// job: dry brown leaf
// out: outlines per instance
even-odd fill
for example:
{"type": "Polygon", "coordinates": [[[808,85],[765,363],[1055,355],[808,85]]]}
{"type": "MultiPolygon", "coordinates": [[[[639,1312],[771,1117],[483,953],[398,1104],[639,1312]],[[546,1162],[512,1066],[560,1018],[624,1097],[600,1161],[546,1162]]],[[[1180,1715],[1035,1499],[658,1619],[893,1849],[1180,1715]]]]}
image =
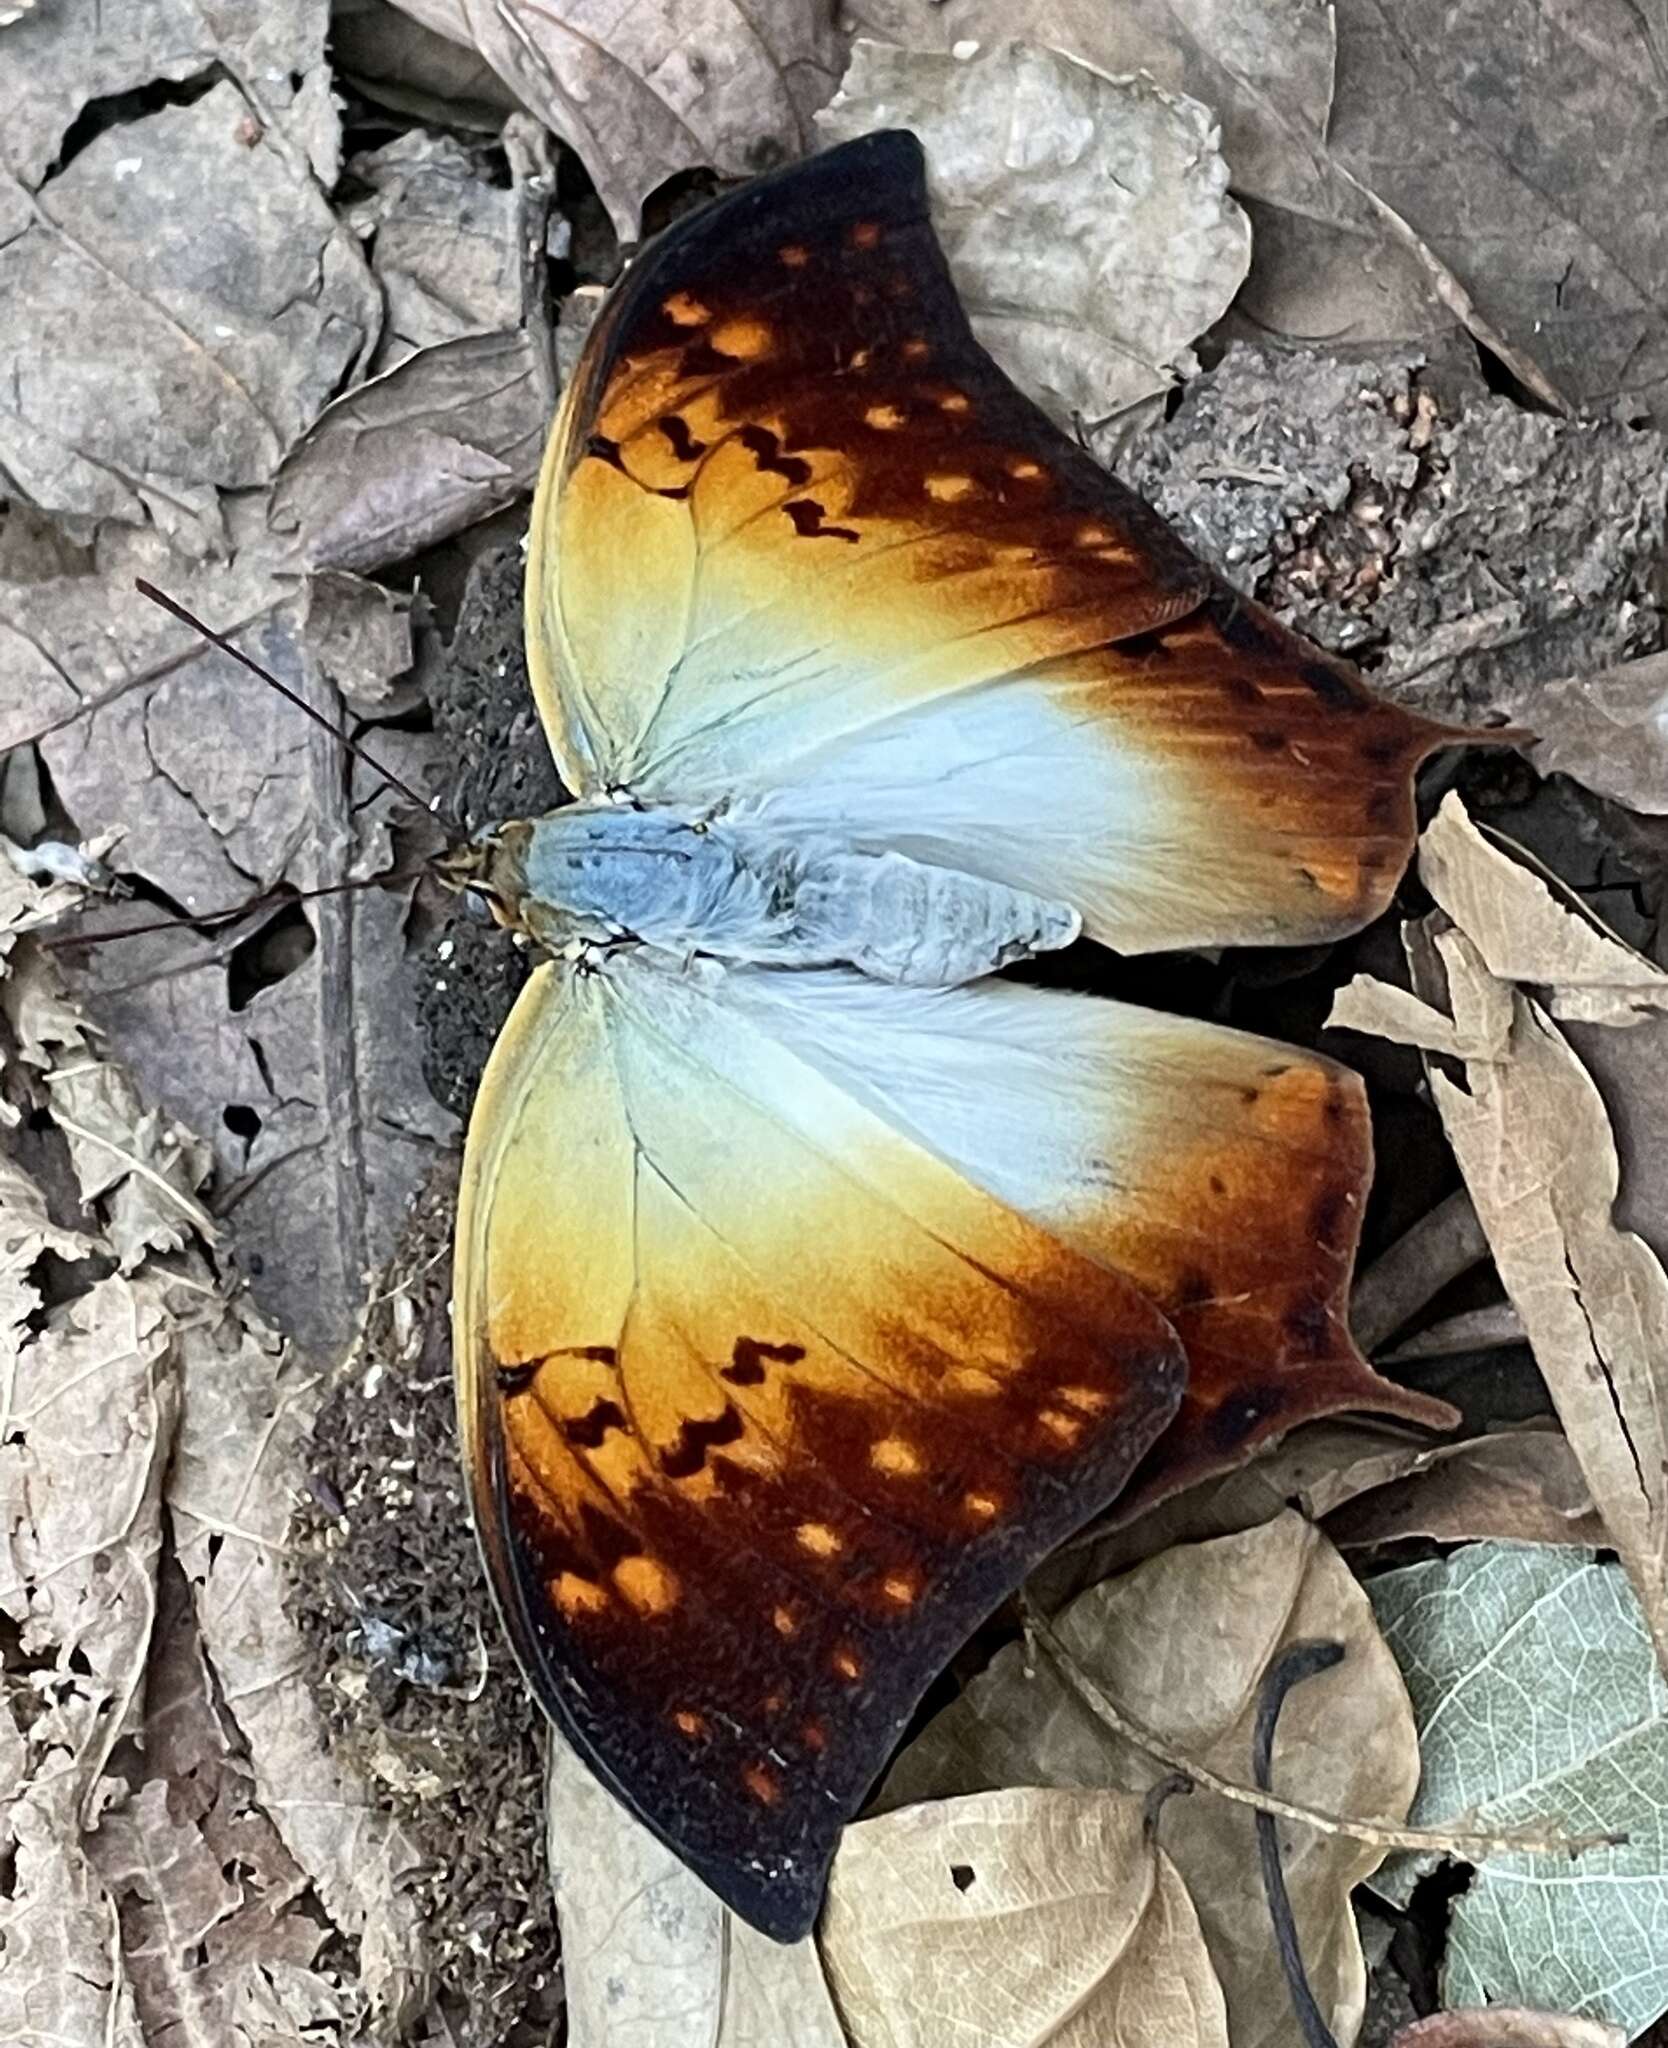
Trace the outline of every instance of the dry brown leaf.
{"type": "Polygon", "coordinates": [[[397,0],[418,23],[481,55],[525,108],[576,150],[623,241],[637,240],[642,199],[675,173],[702,166],[733,176],[747,175],[801,154],[809,142],[808,117],[834,90],[844,49],[830,7],[816,0],[660,0],[624,9],[605,0],[397,0]]]}
{"type": "Polygon", "coordinates": [[[1624,2028],[1574,2016],[1530,2011],[1520,2008],[1498,2006],[1433,2014],[1398,2031],[1389,2048],[1625,2048],[1627,2036],[1624,2028]]]}
{"type": "Polygon", "coordinates": [[[46,955],[11,933],[0,994],[25,1055],[3,1077],[8,1097],[40,1108],[31,1153],[49,1172],[35,1181],[15,1157],[0,1174],[8,1324],[0,1331],[0,1492],[7,1560],[0,1596],[27,1666],[0,1719],[0,1809],[14,1862],[1,1913],[0,2023],[13,2038],[138,2043],[143,2022],[149,2048],[284,2048],[342,2040],[365,2019],[406,2017],[421,1964],[421,1933],[400,1890],[411,1853],[328,1759],[278,1576],[310,1386],[223,1292],[177,1207],[165,1241],[145,1204],[192,1199],[191,1141],[143,1107],[123,1073],[97,1056],[46,955]],[[65,1099],[106,1116],[100,1146],[53,1129],[65,1099]],[[352,1981],[313,1968],[331,1929],[356,1947],[352,1981]],[[82,1263],[60,1267],[49,1306],[34,1268],[43,1251],[82,1263]],[[72,1233],[56,1218],[79,1198],[86,1226],[72,1233]],[[110,1768],[117,1743],[132,1745],[122,1773],[110,1768]]]}
{"type": "Polygon", "coordinates": [[[1325,1420],[1302,1426],[1243,1465],[1160,1503],[1127,1520],[1119,1520],[1115,1506],[1104,1527],[1092,1527],[1054,1553],[1033,1575],[1027,1590],[1040,1606],[1050,1610],[1112,1575],[1183,1543],[1194,1543],[1256,1528],[1293,1509],[1316,1523],[1361,1493],[1419,1470],[1432,1448],[1426,1435],[1365,1418],[1325,1420]]]}
{"type": "MultiPolygon", "coordinates": [[[[1501,1278],[1522,1318],[1538,1364],[1611,1538],[1629,1573],[1660,1655],[1668,1665],[1668,1418],[1661,1362],[1668,1354],[1668,1276],[1647,1243],[1613,1223],[1620,1173],[1611,1126],[1598,1090],[1551,1019],[1531,997],[1513,989],[1512,1056],[1504,1062],[1468,1063],[1464,1087],[1440,1072],[1431,1075],[1432,1094],[1489,1239],[1501,1278]]],[[[1479,949],[1457,929],[1437,937],[1455,1016],[1496,1001],[1503,985],[1490,974],[1479,949]]]]}
{"type": "MultiPolygon", "coordinates": [[[[1290,1513],[1244,1533],[1175,1548],[1079,1596],[1056,1617],[1055,1628],[1072,1654],[1127,1716],[1224,1778],[1248,1784],[1256,1689],[1274,1656],[1293,1641],[1321,1638],[1346,1644],[1342,1666],[1294,1691],[1281,1717],[1272,1783],[1329,1812],[1402,1818],[1418,1781],[1418,1758],[1407,1694],[1358,1583],[1326,1540],[1298,1515],[1290,1513]]],[[[1047,1664],[1028,1672],[1024,1649],[1010,1646],[902,1754],[880,1789],[883,1807],[1011,1785],[1098,1787],[1145,1794],[1166,1771],[1110,1734],[1047,1664]]],[[[1260,1886],[1252,1815],[1246,1808],[1200,1794],[1166,1804],[1157,1829],[1193,1900],[1225,1996],[1234,2048],[1295,2048],[1296,2032],[1260,1886]]],[[[1380,1863],[1379,1852],[1351,1839],[1282,1830],[1287,1876],[1310,1978],[1337,2034],[1348,2040],[1361,2020],[1366,1977],[1348,1892],[1380,1863]]]]}
{"type": "Polygon", "coordinates": [[[1225,2005],[1187,1888],[1149,1829],[1146,1799],[1132,1793],[1010,1789],[910,1807],[847,1828],[834,1864],[819,1939],[852,2048],[947,2048],[970,2040],[1001,2048],[1228,2048],[1225,2005]]]}
{"type": "Polygon", "coordinates": [[[1668,1008],[1668,974],[1609,933],[1574,897],[1561,897],[1547,881],[1485,836],[1469,818],[1457,793],[1450,792],[1419,841],[1419,876],[1435,900],[1467,936],[1488,972],[1498,980],[1548,988],[1550,1013],[1561,1020],[1627,1025],[1668,1008]]]}
{"type": "Polygon", "coordinates": [[[1326,1533],[1343,1551],[1360,1550],[1420,1537],[1444,1543],[1484,1541],[1568,1544],[1590,1548],[1603,1547],[1609,1539],[1571,1445],[1565,1437],[1550,1428],[1498,1432],[1462,1444],[1430,1447],[1412,1471],[1347,1502],[1326,1519],[1326,1533]]]}
{"type": "MultiPolygon", "coordinates": [[[[1658,1003],[1668,979],[1479,833],[1452,794],[1420,843],[1421,873],[1445,912],[1405,931],[1417,997],[1468,1046],[1496,1044],[1500,1017],[1510,1019],[1503,1057],[1467,1058],[1464,1083],[1433,1070],[1431,1089],[1495,1259],[1612,1544],[1626,1566],[1660,1656],[1668,1666],[1668,1397],[1660,1362],[1668,1353],[1668,1274],[1647,1241],[1615,1223],[1621,1172],[1610,1116],[1593,1080],[1548,1011],[1518,984],[1547,988],[1552,1011],[1635,1024],[1641,1005],[1658,1003]]],[[[1388,1014],[1386,1035],[1402,1035],[1388,1014]]]]}
{"type": "Polygon", "coordinates": [[[1221,315],[1240,286],[1250,259],[1250,225],[1230,197],[1213,114],[1195,100],[1166,93],[1144,78],[1118,79],[1052,49],[1002,42],[960,59],[859,41],[837,98],[815,118],[822,137],[835,142],[894,125],[913,129],[925,146],[932,219],[975,331],[1003,368],[1062,424],[1100,421],[1164,390],[1196,365],[1189,344],[1221,315]]]}
{"type": "Polygon", "coordinates": [[[722,2042],[724,2048],[846,2048],[813,1940],[783,1946],[740,1921],[606,1791],[558,1733],[551,1732],[547,1776],[547,1809],[552,1886],[561,1933],[568,2036],[573,2048],[612,2048],[626,2038],[637,2048],[686,2048],[691,2041],[722,2042]]]}

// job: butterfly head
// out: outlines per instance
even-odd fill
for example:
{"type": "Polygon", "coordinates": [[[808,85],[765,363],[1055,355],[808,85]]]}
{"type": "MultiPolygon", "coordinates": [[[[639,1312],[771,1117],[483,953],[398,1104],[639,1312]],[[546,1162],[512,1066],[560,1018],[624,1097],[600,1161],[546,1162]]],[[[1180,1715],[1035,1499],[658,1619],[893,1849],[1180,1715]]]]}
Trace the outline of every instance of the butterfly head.
{"type": "Polygon", "coordinates": [[[467,843],[450,848],[435,860],[432,871],[442,887],[462,896],[470,907],[484,910],[494,921],[513,932],[531,932],[527,919],[526,854],[532,828],[524,821],[513,821],[481,829],[467,843]]]}

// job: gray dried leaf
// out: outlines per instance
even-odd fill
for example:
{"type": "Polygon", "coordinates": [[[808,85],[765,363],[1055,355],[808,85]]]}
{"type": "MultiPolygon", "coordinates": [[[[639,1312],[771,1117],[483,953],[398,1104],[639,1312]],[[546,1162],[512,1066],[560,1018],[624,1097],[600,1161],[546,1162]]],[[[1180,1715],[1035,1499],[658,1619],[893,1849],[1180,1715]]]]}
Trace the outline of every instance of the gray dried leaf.
{"type": "Polygon", "coordinates": [[[1611,934],[1571,892],[1561,890],[1481,832],[1470,820],[1457,793],[1450,792],[1418,843],[1419,876],[1431,894],[1476,947],[1490,973],[1500,980],[1545,988],[1551,1015],[1562,1020],[1630,1026],[1668,1010],[1668,974],[1611,934]]]}
{"type": "Polygon", "coordinates": [[[519,102],[483,58],[400,12],[392,0],[336,0],[331,9],[331,44],[339,72],[372,100],[431,124],[495,133],[519,102]]]}
{"type": "Polygon", "coordinates": [[[265,0],[257,7],[205,9],[194,0],[145,0],[144,6],[110,9],[97,0],[51,0],[31,15],[16,9],[19,31],[8,37],[0,80],[0,161],[30,190],[40,185],[73,121],[89,102],[111,98],[163,79],[184,83],[220,66],[248,100],[251,117],[327,189],[339,173],[339,124],[331,95],[325,40],[330,24],[330,0],[265,0]]]}
{"type": "Polygon", "coordinates": [[[335,400],[283,466],[269,502],[272,531],[306,566],[367,572],[407,557],[508,505],[532,487],[553,406],[542,342],[522,328],[459,337],[415,352],[393,369],[335,400]]]}
{"type": "Polygon", "coordinates": [[[623,241],[637,240],[641,202],[677,172],[703,166],[735,177],[799,156],[809,143],[808,115],[834,91],[844,47],[824,0],[662,0],[624,10],[606,0],[399,0],[416,21],[483,56],[526,108],[579,154],[623,241]]]}
{"type": "Polygon", "coordinates": [[[1400,215],[1468,289],[1484,319],[1574,403],[1600,410],[1617,399],[1660,420],[1668,417],[1668,343],[1660,310],[1668,290],[1668,253],[1653,209],[1638,202],[1668,176],[1668,132],[1660,118],[1664,55],[1637,0],[1598,0],[1567,17],[1525,0],[1460,14],[1411,10],[1372,0],[1343,14],[1330,146],[1343,163],[1400,215]]]}
{"type": "Polygon", "coordinates": [[[381,303],[355,240],[338,225],[305,164],[267,140],[250,102],[228,81],[195,100],[104,130],[34,195],[14,181],[9,189],[14,229],[0,241],[0,381],[14,397],[0,416],[0,461],[19,495],[52,514],[153,523],[197,554],[225,544],[219,492],[261,486],[374,343],[381,326],[381,303]]]}
{"type": "Polygon", "coordinates": [[[856,31],[915,49],[948,50],[970,39],[989,44],[1015,36],[1058,48],[1114,76],[1143,72],[1164,89],[1203,102],[1219,120],[1232,191],[1250,213],[1254,236],[1251,269],[1238,303],[1261,329],[1341,345],[1417,339],[1453,325],[1423,266],[1377,216],[1368,200],[1331,158],[1325,146],[1337,55],[1333,10],[1300,0],[1103,0],[855,0],[846,13],[856,31]]]}
{"type": "Polygon", "coordinates": [[[1534,1428],[1493,1433],[1464,1443],[1432,1446],[1409,1473],[1396,1477],[1342,1505],[1325,1523],[1328,1537],[1346,1553],[1419,1538],[1445,1543],[1492,1541],[1601,1547],[1608,1538],[1569,1440],[1551,1428],[1534,1428]]]}
{"type": "MultiPolygon", "coordinates": [[[[131,590],[135,574],[155,580],[339,720],[341,709],[323,665],[367,703],[387,702],[390,676],[409,665],[407,605],[379,588],[335,571],[299,586],[242,548],[229,564],[183,565],[151,534],[110,529],[79,572],[0,585],[0,734],[21,739],[34,720],[54,725],[40,744],[60,799],[76,819],[121,829],[119,864],[194,910],[229,909],[282,882],[307,890],[387,868],[392,800],[362,770],[347,778],[341,748],[229,659],[131,590]]],[[[453,1127],[423,1085],[414,997],[404,975],[406,898],[367,889],[288,908],[274,904],[211,938],[184,928],[61,954],[99,1022],[125,1050],[144,1090],[213,1141],[221,1214],[232,1219],[261,1304],[310,1347],[325,1351],[344,1341],[363,1294],[362,1273],[387,1254],[409,1193],[453,1127]]],[[[397,773],[421,788],[431,740],[384,730],[375,745],[397,773]]],[[[135,922],[132,905],[86,912],[86,932],[135,922]]],[[[23,1021],[37,1039],[59,1019],[23,1021]]]]}
{"type": "MultiPolygon", "coordinates": [[[[282,1595],[280,1560],[313,1383],[221,1288],[192,1242],[160,1264],[141,1248],[121,1273],[123,1183],[86,1183],[87,1231],[68,1235],[50,1222],[54,1199],[12,1162],[0,1173],[0,1239],[29,1262],[9,1272],[0,1349],[6,1413],[0,1432],[0,1515],[9,1558],[0,1597],[27,1663],[0,1711],[0,1802],[11,1873],[0,1907],[0,2018],[19,2039],[98,2040],[145,2048],[302,2048],[303,2042],[342,2042],[362,2019],[401,2025],[421,1978],[423,1946],[402,1884],[412,1860],[397,1834],[328,1758],[282,1595]],[[69,1298],[43,1311],[30,1266],[47,1249],[80,1259],[69,1298]],[[351,1984],[312,1967],[331,1930],[317,1915],[320,1901],[358,1957],[351,1984]],[[124,1738],[133,1745],[121,1775],[108,1768],[124,1738]],[[166,1531],[182,1568],[161,1569],[166,1531]]],[[[30,1060],[8,1076],[8,1094],[42,1102],[44,1159],[61,1143],[54,1112],[77,1070],[102,1066],[53,982],[49,955],[14,935],[1,990],[30,1060]]],[[[155,1112],[128,1109],[137,1133],[155,1126],[155,1112]]],[[[104,1099],[127,1101],[117,1074],[104,1099]]]]}
{"type": "Polygon", "coordinates": [[[1005,370],[1063,424],[1105,419],[1168,387],[1194,365],[1189,345],[1231,302],[1250,261],[1250,229],[1231,198],[1211,112],[1195,101],[1164,92],[1144,79],[1116,80],[1055,50],[1007,43],[962,58],[911,52],[864,40],[857,44],[838,97],[815,118],[822,137],[836,141],[895,125],[914,129],[925,146],[933,221],[976,332],[1005,370]]]}
{"type": "Polygon", "coordinates": [[[1668,654],[1655,653],[1589,674],[1555,678],[1535,684],[1509,713],[1532,721],[1537,738],[1530,756],[1542,774],[1563,773],[1632,810],[1652,816],[1668,815],[1668,654]]]}
{"type": "Polygon", "coordinates": [[[357,1940],[360,1984],[368,2001],[395,2023],[410,2011],[423,1982],[423,1936],[404,1886],[416,1859],[410,1843],[328,1748],[324,1722],[307,1683],[303,1647],[285,1603],[283,1555],[296,1483],[317,1397],[317,1378],[242,1306],[211,1295],[177,1333],[181,1416],[166,1486],[177,1555],[194,1592],[198,1627],[222,1697],[245,1746],[259,1801],[338,1928],[357,1940]]]}
{"type": "Polygon", "coordinates": [[[349,162],[350,173],[373,189],[343,212],[346,223],[365,240],[375,239],[370,262],[387,301],[387,323],[371,371],[382,372],[419,350],[471,333],[512,329],[521,322],[523,305],[522,200],[519,192],[490,180],[471,151],[450,137],[415,128],[349,162]]]}

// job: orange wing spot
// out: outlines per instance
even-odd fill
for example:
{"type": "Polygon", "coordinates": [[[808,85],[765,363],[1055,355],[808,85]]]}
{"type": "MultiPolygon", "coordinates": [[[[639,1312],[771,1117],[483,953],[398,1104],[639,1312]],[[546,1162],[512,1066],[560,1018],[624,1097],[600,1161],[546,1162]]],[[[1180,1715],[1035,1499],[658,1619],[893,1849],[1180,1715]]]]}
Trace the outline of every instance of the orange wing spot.
{"type": "Polygon", "coordinates": [[[1102,547],[1114,542],[1115,537],[1109,529],[1096,522],[1089,522],[1077,527],[1073,537],[1078,546],[1089,548],[1102,547]]]}
{"type": "Polygon", "coordinates": [[[867,369],[873,358],[873,350],[868,347],[861,347],[853,351],[847,362],[845,368],[860,371],[867,369]]]}
{"type": "Polygon", "coordinates": [[[971,409],[971,399],[964,393],[953,389],[938,395],[936,402],[942,411],[956,415],[967,414],[971,409]]]}
{"type": "Polygon", "coordinates": [[[809,252],[804,245],[793,243],[780,246],[777,252],[779,261],[785,266],[791,269],[801,269],[809,262],[809,252]]]}
{"type": "Polygon", "coordinates": [[[877,430],[894,430],[905,425],[905,415],[899,407],[889,404],[870,406],[863,415],[865,424],[877,430]]]}
{"type": "Polygon", "coordinates": [[[727,321],[713,331],[710,337],[711,345],[724,355],[741,360],[752,360],[768,353],[773,339],[770,327],[758,320],[739,316],[727,321]]]}
{"type": "Polygon", "coordinates": [[[870,250],[878,246],[882,233],[879,223],[871,221],[859,221],[852,226],[849,237],[852,246],[859,249],[870,250]]]}
{"type": "Polygon", "coordinates": [[[1038,480],[1045,475],[1042,465],[1027,457],[1009,457],[1005,464],[1006,471],[1013,478],[1024,481],[1038,480]]]}
{"type": "Polygon", "coordinates": [[[748,1791],[763,1805],[774,1806],[779,1802],[782,1795],[781,1780],[776,1773],[763,1764],[751,1764],[742,1771],[742,1779],[748,1791]]]}
{"type": "Polygon", "coordinates": [[[908,339],[903,343],[901,351],[904,360],[913,363],[918,363],[927,360],[931,353],[931,346],[924,337],[916,336],[908,339]]]}
{"type": "Polygon", "coordinates": [[[786,1606],[778,1605],[772,1611],[772,1625],[776,1632],[785,1638],[791,1638],[798,1632],[799,1624],[797,1617],[786,1606]]]}
{"type": "Polygon", "coordinates": [[[1073,1443],[1081,1436],[1084,1426],[1082,1418],[1059,1409],[1049,1408],[1039,1411],[1038,1422],[1051,1434],[1065,1443],[1073,1443]]]}
{"type": "Polygon", "coordinates": [[[679,290],[663,301],[661,311],[678,326],[695,326],[703,324],[712,318],[710,308],[687,291],[679,290]]]}
{"type": "Polygon", "coordinates": [[[652,1616],[666,1613],[676,1606],[682,1593],[677,1576],[658,1561],[645,1555],[624,1557],[612,1572],[614,1582],[631,1606],[642,1614],[652,1616]]]}
{"type": "Polygon", "coordinates": [[[982,1368],[974,1367],[956,1367],[946,1375],[946,1382],[951,1391],[987,1397],[993,1396],[1002,1392],[1002,1384],[995,1375],[982,1368]]]}
{"type": "Polygon", "coordinates": [[[1002,1501],[995,1495],[985,1491],[971,1491],[963,1496],[962,1505],[968,1516],[976,1521],[989,1521],[994,1519],[1002,1512],[1002,1501]]]}
{"type": "Polygon", "coordinates": [[[894,1477],[914,1476],[921,1471],[921,1458],[915,1447],[901,1437],[892,1436],[876,1440],[870,1448],[870,1463],[875,1470],[894,1477]]]}
{"type": "Polygon", "coordinates": [[[812,1717],[805,1720],[800,1727],[799,1734],[801,1743],[806,1749],[818,1754],[827,1747],[827,1729],[820,1719],[812,1717]]]}
{"type": "Polygon", "coordinates": [[[881,1591],[886,1600],[896,1606],[905,1607],[912,1605],[919,1596],[921,1589],[920,1575],[914,1571],[900,1570],[888,1573],[881,1583],[881,1591]]]}
{"type": "Polygon", "coordinates": [[[856,1652],[846,1645],[841,1645],[835,1649],[830,1658],[830,1665],[836,1675],[849,1682],[855,1682],[863,1676],[863,1665],[856,1652]]]}
{"type": "Polygon", "coordinates": [[[552,1584],[550,1590],[553,1601],[565,1619],[572,1620],[580,1616],[604,1611],[609,1606],[609,1597],[604,1587],[595,1581],[570,1571],[563,1571],[552,1584]]]}
{"type": "Polygon", "coordinates": [[[925,480],[925,487],[929,497],[941,502],[957,502],[974,494],[976,490],[975,480],[964,474],[941,473],[929,475],[925,480]]]}
{"type": "Polygon", "coordinates": [[[807,1522],[799,1525],[795,1532],[796,1540],[801,1548],[813,1556],[827,1558],[838,1555],[844,1546],[837,1531],[825,1523],[807,1522]]]}
{"type": "Polygon", "coordinates": [[[1110,1396],[1105,1390],[1086,1386],[1071,1385],[1061,1387],[1057,1390],[1060,1399],[1068,1406],[1090,1416],[1101,1414],[1110,1406],[1110,1396]]]}
{"type": "Polygon", "coordinates": [[[692,1740],[704,1738],[709,1731],[705,1717],[689,1709],[677,1709],[672,1716],[673,1723],[680,1733],[692,1740]]]}

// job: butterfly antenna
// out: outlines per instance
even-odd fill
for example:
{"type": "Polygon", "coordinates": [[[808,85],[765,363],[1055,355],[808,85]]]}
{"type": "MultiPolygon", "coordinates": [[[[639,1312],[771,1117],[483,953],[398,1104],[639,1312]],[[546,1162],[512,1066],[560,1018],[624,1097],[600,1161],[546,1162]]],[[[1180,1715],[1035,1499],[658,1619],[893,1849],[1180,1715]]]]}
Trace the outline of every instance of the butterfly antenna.
{"type": "Polygon", "coordinates": [[[272,889],[241,904],[214,911],[183,914],[95,932],[57,934],[38,941],[48,951],[77,945],[89,946],[151,933],[219,925],[257,913],[269,907],[280,908],[332,895],[420,879],[427,870],[417,869],[357,878],[301,891],[272,889]]]}
{"type": "Polygon", "coordinates": [[[245,667],[332,736],[335,741],[421,811],[432,816],[439,810],[439,798],[420,794],[381,763],[272,672],[144,578],[136,578],[136,590],[245,667]]]}

